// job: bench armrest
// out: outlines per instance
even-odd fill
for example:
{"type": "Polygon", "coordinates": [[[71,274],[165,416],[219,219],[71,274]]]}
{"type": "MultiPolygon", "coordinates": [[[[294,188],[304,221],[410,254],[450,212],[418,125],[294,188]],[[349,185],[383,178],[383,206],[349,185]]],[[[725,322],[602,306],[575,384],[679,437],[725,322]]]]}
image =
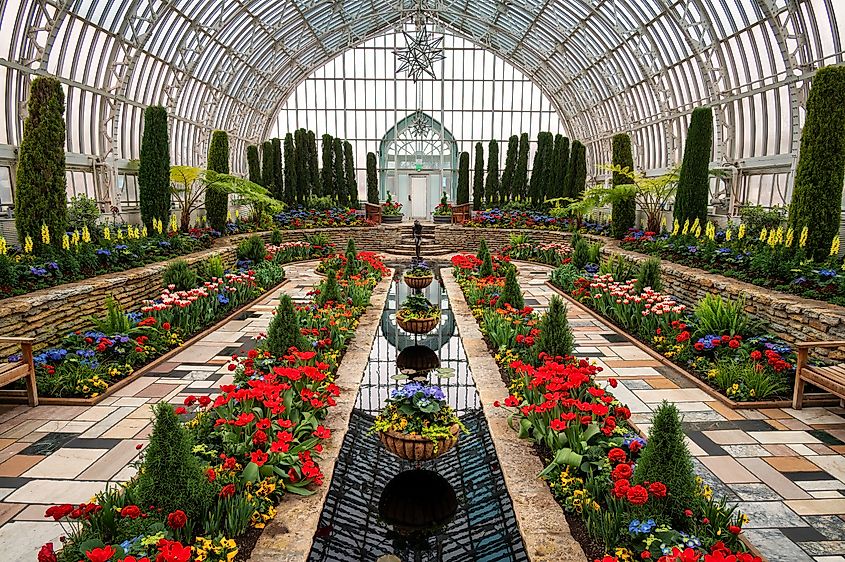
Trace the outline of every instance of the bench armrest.
{"type": "Polygon", "coordinates": [[[35,342],[35,338],[29,337],[18,337],[4,336],[0,336],[0,343],[11,343],[28,344],[32,344],[35,342]]]}
{"type": "Polygon", "coordinates": [[[845,347],[845,340],[831,340],[829,341],[813,341],[801,342],[794,344],[797,349],[823,348],[845,347]]]}

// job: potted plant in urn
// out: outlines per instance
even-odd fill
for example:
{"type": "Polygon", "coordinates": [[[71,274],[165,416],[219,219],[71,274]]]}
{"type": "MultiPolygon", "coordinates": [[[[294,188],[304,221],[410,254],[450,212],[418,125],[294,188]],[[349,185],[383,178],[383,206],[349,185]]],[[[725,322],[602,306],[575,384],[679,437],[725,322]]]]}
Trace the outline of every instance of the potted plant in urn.
{"type": "Polygon", "coordinates": [[[451,223],[452,217],[452,207],[450,203],[448,203],[446,192],[443,192],[439,205],[436,206],[433,213],[433,219],[435,223],[451,223]]]}
{"type": "Polygon", "coordinates": [[[382,222],[387,223],[397,223],[402,222],[403,217],[403,213],[401,212],[402,204],[392,199],[392,193],[388,192],[387,200],[382,203],[382,222]]]}
{"type": "Polygon", "coordinates": [[[432,283],[434,277],[431,269],[425,261],[419,261],[414,263],[408,268],[404,272],[403,278],[406,285],[414,289],[423,289],[432,283]]]}
{"type": "Polygon", "coordinates": [[[418,382],[410,382],[398,389],[393,390],[386,406],[375,419],[372,429],[387,449],[401,458],[412,461],[424,461],[433,459],[442,455],[456,445],[460,431],[467,431],[454,410],[446,403],[445,394],[439,386],[418,382]]]}
{"type": "Polygon", "coordinates": [[[428,301],[424,295],[420,294],[412,294],[407,297],[397,312],[396,317],[397,323],[404,331],[416,334],[426,334],[435,328],[439,322],[441,314],[440,307],[428,301]]]}

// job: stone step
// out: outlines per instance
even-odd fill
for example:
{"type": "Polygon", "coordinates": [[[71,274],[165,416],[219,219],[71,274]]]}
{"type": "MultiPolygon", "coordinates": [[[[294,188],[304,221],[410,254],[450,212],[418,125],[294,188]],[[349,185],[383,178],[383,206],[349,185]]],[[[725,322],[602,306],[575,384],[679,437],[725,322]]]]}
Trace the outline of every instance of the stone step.
{"type": "MultiPolygon", "coordinates": [[[[420,253],[423,258],[433,256],[442,256],[453,252],[451,250],[441,247],[421,247],[420,253]]],[[[415,248],[395,248],[387,251],[393,255],[408,256],[416,256],[415,248]]]]}

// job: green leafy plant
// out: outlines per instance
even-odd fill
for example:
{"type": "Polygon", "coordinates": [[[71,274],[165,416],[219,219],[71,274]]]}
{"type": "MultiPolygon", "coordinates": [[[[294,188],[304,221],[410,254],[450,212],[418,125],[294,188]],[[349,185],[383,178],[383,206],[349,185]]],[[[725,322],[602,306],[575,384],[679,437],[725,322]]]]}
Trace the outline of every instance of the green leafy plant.
{"type": "Polygon", "coordinates": [[[330,245],[330,239],[328,234],[324,233],[317,233],[312,235],[306,235],[305,238],[306,242],[312,246],[319,246],[324,247],[330,245]]]}
{"type": "Polygon", "coordinates": [[[272,261],[264,261],[255,268],[255,276],[256,282],[261,288],[269,289],[277,285],[283,281],[285,277],[285,269],[280,265],[272,261]]]}
{"type": "Polygon", "coordinates": [[[576,280],[582,277],[581,272],[571,263],[559,265],[550,275],[551,281],[562,290],[568,293],[574,289],[575,283],[576,280]]]}
{"type": "Polygon", "coordinates": [[[517,278],[516,268],[512,267],[509,268],[505,277],[505,284],[499,299],[498,303],[505,304],[509,304],[516,309],[521,309],[525,307],[523,296],[517,278]]]}
{"type": "Polygon", "coordinates": [[[290,296],[282,293],[279,298],[279,302],[267,331],[267,337],[263,345],[274,357],[280,357],[287,354],[289,348],[305,349],[309,347],[305,338],[301,332],[301,320],[290,296]]]}
{"type": "Polygon", "coordinates": [[[225,268],[221,256],[217,255],[211,257],[201,264],[199,274],[202,279],[210,281],[213,278],[219,279],[223,277],[225,273],[225,268]]]}
{"type": "Polygon", "coordinates": [[[316,303],[320,306],[324,306],[330,302],[340,302],[340,292],[336,277],[337,273],[334,269],[329,269],[326,274],[327,278],[319,287],[319,292],[315,299],[316,303]]]}
{"type": "Polygon", "coordinates": [[[646,482],[663,482],[669,491],[666,501],[653,505],[655,519],[661,516],[669,519],[681,529],[687,518],[684,512],[692,506],[697,496],[696,476],[693,468],[691,456],[687,447],[679,412],[674,404],[663,401],[655,412],[646,446],[641,454],[634,473],[634,481],[639,484],[646,482]]]}
{"type": "Polygon", "coordinates": [[[439,317],[442,311],[439,306],[428,301],[424,294],[420,293],[412,293],[405,299],[397,312],[397,317],[401,317],[403,320],[418,319],[427,319],[439,317]]]}
{"type": "Polygon", "coordinates": [[[694,310],[696,333],[700,335],[715,334],[742,335],[746,333],[749,325],[749,318],[744,308],[746,303],[742,297],[735,301],[723,299],[721,295],[708,294],[698,302],[694,310]]]}
{"type": "Polygon", "coordinates": [[[109,336],[116,334],[125,334],[129,332],[131,325],[128,317],[119,302],[110,295],[105,299],[106,309],[106,314],[105,318],[90,317],[91,322],[95,325],[96,329],[109,336]]]}
{"type": "Polygon", "coordinates": [[[580,239],[573,245],[572,263],[576,268],[580,270],[590,262],[591,251],[590,253],[590,243],[586,240],[580,239]]]}
{"type": "Polygon", "coordinates": [[[650,257],[639,264],[637,276],[637,282],[634,288],[635,292],[642,293],[645,288],[649,287],[653,290],[658,292],[662,290],[661,269],[661,260],[657,257],[650,257]]]}
{"type": "Polygon", "coordinates": [[[600,264],[599,273],[603,275],[609,274],[613,277],[614,281],[627,281],[635,276],[635,268],[634,264],[623,256],[618,254],[613,254],[607,260],[600,264]]]}
{"type": "Polygon", "coordinates": [[[553,295],[550,301],[549,309],[541,319],[539,327],[540,333],[535,344],[537,352],[544,352],[554,357],[572,355],[574,348],[574,337],[567,318],[567,307],[562,298],[557,295],[553,295]]]}
{"type": "Polygon", "coordinates": [[[439,439],[449,438],[453,435],[452,431],[454,426],[463,427],[454,410],[447,404],[444,393],[440,387],[418,382],[409,382],[402,387],[393,391],[387,405],[374,420],[372,432],[394,432],[420,435],[429,439],[436,443],[439,439]]]}
{"type": "MultiPolygon", "coordinates": [[[[221,183],[215,182],[205,188],[205,207],[207,219],[211,228],[220,232],[225,232],[228,210],[228,192],[221,183]]],[[[228,135],[225,131],[215,130],[212,135],[208,151],[208,170],[222,174],[229,174],[229,144],[228,135]]]]}
{"type": "Polygon", "coordinates": [[[588,263],[597,264],[600,262],[600,258],[602,246],[601,242],[594,242],[589,244],[588,249],[588,263]]]}
{"type": "Polygon", "coordinates": [[[270,241],[271,244],[277,246],[283,243],[283,237],[282,233],[279,229],[274,227],[271,232],[270,241]]]}
{"type": "MultiPolygon", "coordinates": [[[[636,218],[636,195],[615,199],[612,204],[612,233],[615,238],[622,239],[635,224],[636,218]]],[[[612,165],[618,167],[623,170],[632,171],[634,166],[630,135],[622,133],[612,136],[612,165]]],[[[612,186],[616,187],[630,183],[629,178],[623,174],[614,172],[612,178],[612,186]]]]}
{"type": "Polygon", "coordinates": [[[95,231],[97,221],[101,213],[96,200],[83,194],[79,194],[73,196],[69,201],[67,215],[67,219],[68,223],[67,227],[69,231],[76,230],[80,232],[87,227],[89,231],[95,231]]]}
{"type": "Polygon", "coordinates": [[[266,253],[266,246],[260,235],[253,235],[239,243],[237,250],[237,257],[242,260],[249,260],[256,264],[257,264],[264,260],[266,253]]]}
{"type": "Polygon", "coordinates": [[[176,291],[185,291],[196,287],[198,280],[197,274],[184,259],[177,259],[169,263],[162,274],[162,283],[165,288],[173,285],[176,291]]]}
{"type": "Polygon", "coordinates": [[[494,270],[493,269],[492,257],[489,252],[485,252],[482,259],[482,263],[479,269],[479,275],[482,277],[487,277],[493,275],[494,270]]]}
{"type": "Polygon", "coordinates": [[[745,205],[738,210],[740,218],[746,229],[746,234],[749,238],[758,236],[764,227],[767,231],[781,227],[786,223],[788,209],[784,207],[776,206],[769,208],[764,207],[760,205],[745,205]]]}

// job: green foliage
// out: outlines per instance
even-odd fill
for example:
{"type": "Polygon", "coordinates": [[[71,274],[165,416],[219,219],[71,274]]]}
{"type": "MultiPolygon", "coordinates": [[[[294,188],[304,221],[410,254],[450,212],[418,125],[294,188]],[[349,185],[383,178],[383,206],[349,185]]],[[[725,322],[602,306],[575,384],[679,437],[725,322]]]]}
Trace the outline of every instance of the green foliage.
{"type": "MultiPolygon", "coordinates": [[[[629,229],[634,227],[636,220],[636,195],[619,198],[612,203],[612,233],[615,238],[620,239],[626,235],[629,229]]],[[[632,171],[634,166],[630,135],[622,133],[613,136],[612,143],[612,165],[632,171]]],[[[612,178],[612,187],[630,184],[630,178],[622,173],[614,172],[612,178]]]]}
{"type": "Polygon", "coordinates": [[[572,263],[578,270],[582,270],[590,261],[590,243],[586,240],[580,239],[573,245],[572,259],[572,263]]]}
{"type": "Polygon", "coordinates": [[[640,263],[637,276],[637,282],[634,287],[636,292],[641,293],[647,286],[655,291],[659,292],[663,289],[661,277],[661,259],[655,256],[653,256],[640,263]]]}
{"type": "Polygon", "coordinates": [[[738,361],[734,358],[726,358],[718,361],[714,368],[715,374],[712,380],[716,386],[726,392],[732,389],[734,383],[753,400],[763,400],[784,393],[789,389],[782,374],[775,373],[768,369],[760,369],[758,364],[744,360],[738,361]]]}
{"type": "Polygon", "coordinates": [[[102,319],[91,317],[90,319],[98,331],[100,331],[109,336],[116,334],[126,334],[130,329],[131,325],[128,317],[118,301],[110,295],[106,298],[106,317],[102,319]]]}
{"type": "MultiPolygon", "coordinates": [[[[304,128],[296,129],[294,134],[295,150],[295,161],[297,180],[295,186],[294,200],[296,204],[304,204],[307,199],[309,191],[310,177],[309,164],[310,158],[308,152],[308,133],[304,128]]],[[[341,168],[342,166],[342,151],[341,153],[341,168]]]]}
{"type": "MultiPolygon", "coordinates": [[[[208,221],[211,228],[220,232],[225,232],[228,209],[228,192],[219,185],[215,185],[206,187],[205,194],[205,208],[208,221]]],[[[208,152],[208,170],[225,174],[229,174],[229,147],[228,134],[224,131],[216,130],[212,134],[208,152]]]]}
{"type": "Polygon", "coordinates": [[[81,232],[84,227],[88,227],[89,231],[94,231],[96,222],[100,215],[99,207],[95,199],[90,198],[83,194],[79,194],[72,197],[69,202],[67,214],[67,227],[68,231],[77,230],[81,232]]]}
{"type": "Polygon", "coordinates": [[[519,149],[519,137],[513,134],[509,139],[507,149],[505,167],[502,175],[500,189],[501,192],[500,203],[510,201],[513,195],[512,188],[516,166],[516,162],[519,149]]]}
{"type": "Polygon", "coordinates": [[[540,321],[540,334],[536,343],[536,349],[547,353],[552,356],[563,356],[572,355],[574,348],[574,337],[567,318],[567,306],[559,295],[553,295],[547,312],[540,321]]]}
{"type": "Polygon", "coordinates": [[[839,229],[843,182],[845,171],[845,66],[829,66],[819,70],[813,78],[807,104],[806,119],[801,138],[800,155],[796,170],[794,189],[789,214],[789,225],[799,233],[805,226],[809,229],[806,246],[808,254],[820,262],[827,257],[832,241],[839,229]]]}
{"type": "Polygon", "coordinates": [[[336,271],[330,268],[327,272],[327,280],[321,284],[319,288],[319,293],[315,299],[316,303],[320,306],[324,306],[330,302],[340,302],[340,290],[337,282],[336,271]]]}
{"type": "Polygon", "coordinates": [[[171,285],[175,285],[175,290],[180,291],[184,291],[195,288],[197,284],[197,274],[184,259],[178,259],[169,263],[162,274],[162,283],[165,288],[171,285]]]}
{"type": "Polygon", "coordinates": [[[458,181],[456,197],[456,203],[459,205],[469,203],[469,152],[461,152],[459,162],[458,181]]]}
{"type": "Polygon", "coordinates": [[[282,200],[289,206],[294,205],[295,201],[296,187],[298,183],[298,173],[295,160],[296,160],[294,140],[292,133],[287,133],[284,140],[284,159],[285,163],[284,172],[284,189],[280,186],[276,195],[277,199],[282,200]]]}
{"type": "Polygon", "coordinates": [[[530,181],[529,190],[530,200],[535,206],[541,204],[545,199],[551,180],[551,176],[553,172],[553,166],[552,162],[554,149],[553,142],[553,136],[547,132],[539,132],[537,140],[537,150],[535,154],[530,181]]]}
{"type": "Polygon", "coordinates": [[[574,171],[574,176],[570,185],[571,190],[570,192],[572,199],[579,199],[584,192],[586,184],[586,147],[577,140],[572,143],[572,157],[574,160],[574,167],[570,168],[574,171]]]}
{"type": "Polygon", "coordinates": [[[520,136],[518,156],[511,189],[514,199],[518,199],[523,201],[527,200],[528,190],[528,177],[527,172],[529,149],[530,151],[530,141],[527,133],[522,133],[520,136]]]}
{"type": "Polygon", "coordinates": [[[473,210],[481,210],[484,198],[484,165],[483,146],[481,142],[477,142],[475,146],[475,162],[473,184],[473,210]]]}
{"type": "Polygon", "coordinates": [[[521,309],[524,308],[524,299],[517,278],[516,267],[509,267],[505,279],[505,284],[497,304],[501,305],[508,304],[517,309],[521,309]]]}
{"type": "MultiPolygon", "coordinates": [[[[318,196],[322,195],[322,190],[318,159],[318,154],[316,140],[316,136],[314,132],[310,130],[307,133],[308,161],[308,166],[310,190],[310,194],[318,196]]],[[[309,199],[306,194],[305,200],[309,199]]],[[[356,199],[357,202],[357,194],[356,199]]]]}
{"type": "Polygon", "coordinates": [[[277,200],[282,201],[285,189],[282,150],[282,141],[278,138],[273,138],[271,141],[272,148],[273,170],[272,168],[274,189],[270,191],[277,200]]]}
{"type": "Polygon", "coordinates": [[[283,267],[277,263],[265,260],[258,265],[255,269],[255,277],[257,285],[265,289],[269,289],[277,285],[283,281],[285,277],[285,272],[283,267]]]}
{"type": "Polygon", "coordinates": [[[576,280],[582,277],[581,271],[575,267],[572,263],[567,263],[561,265],[551,273],[550,278],[553,283],[562,290],[568,293],[572,291],[576,280]]]}
{"type": "Polygon", "coordinates": [[[483,277],[487,277],[493,275],[493,268],[492,257],[490,253],[486,251],[482,258],[482,263],[479,269],[479,275],[483,277]]]}
{"type": "Polygon", "coordinates": [[[346,206],[348,203],[348,191],[345,174],[343,144],[340,139],[335,138],[333,141],[333,155],[334,175],[333,180],[336,200],[340,206],[346,206]]]}
{"type": "Polygon", "coordinates": [[[205,280],[209,281],[213,278],[221,279],[225,273],[224,265],[222,259],[219,255],[211,256],[210,258],[201,264],[199,275],[205,280]]]}
{"type": "MultiPolygon", "coordinates": [[[[713,130],[713,120],[712,109],[708,107],[697,107],[692,113],[686,139],[682,165],[680,171],[673,214],[675,219],[682,225],[688,220],[691,225],[697,218],[702,225],[706,224],[707,218],[707,208],[709,201],[709,165],[711,154],[713,130]]],[[[837,199],[837,218],[839,201],[837,199]]],[[[829,238],[825,243],[829,245],[829,238]]]]}
{"type": "Polygon", "coordinates": [[[284,197],[280,197],[279,193],[275,185],[275,177],[272,141],[267,140],[262,145],[262,180],[261,185],[267,189],[275,199],[282,201],[284,197]]]}
{"type": "Polygon", "coordinates": [[[356,208],[358,207],[358,192],[357,181],[355,173],[354,160],[353,152],[351,143],[345,140],[344,146],[345,178],[349,201],[351,207],[356,208]]]}
{"type": "Polygon", "coordinates": [[[263,180],[261,170],[261,164],[258,147],[257,145],[248,145],[246,151],[248,169],[248,179],[252,182],[263,186],[263,180]]]}
{"type": "Polygon", "coordinates": [[[367,166],[366,170],[367,178],[367,201],[372,204],[380,204],[380,198],[377,171],[377,162],[376,155],[372,152],[368,152],[367,157],[367,166]]]}
{"type": "Polygon", "coordinates": [[[242,260],[250,260],[254,263],[257,264],[264,260],[266,253],[266,248],[263,239],[258,235],[253,235],[239,243],[237,250],[237,257],[242,260]]]}
{"type": "Polygon", "coordinates": [[[554,136],[554,143],[551,174],[546,196],[550,199],[563,197],[564,193],[564,185],[569,157],[569,139],[561,134],[554,136]]]}
{"type": "Polygon", "coordinates": [[[741,223],[745,225],[746,229],[746,236],[757,237],[764,227],[768,230],[776,229],[782,226],[787,218],[788,209],[780,206],[775,206],[771,208],[767,208],[760,205],[746,205],[740,208],[739,213],[741,223]]]}
{"type": "Polygon", "coordinates": [[[634,264],[620,255],[616,254],[600,264],[599,273],[603,275],[608,274],[612,275],[613,279],[621,282],[629,280],[635,276],[635,271],[634,264]]]}
{"type": "Polygon", "coordinates": [[[476,256],[480,261],[484,260],[485,255],[490,255],[490,253],[485,239],[481,239],[476,256]]]}
{"type": "Polygon", "coordinates": [[[697,335],[701,336],[710,334],[717,335],[746,335],[750,320],[745,310],[745,301],[742,297],[735,301],[723,299],[721,295],[708,294],[698,302],[694,310],[696,330],[697,335]]]}
{"type": "Polygon", "coordinates": [[[154,506],[166,514],[181,508],[187,515],[190,521],[202,521],[214,498],[214,490],[197,458],[192,452],[194,444],[190,436],[182,426],[171,405],[166,402],[159,402],[153,408],[155,419],[153,428],[136,484],[136,490],[142,506],[154,506]]]}
{"type": "Polygon", "coordinates": [[[499,176],[499,154],[497,141],[494,139],[489,142],[488,166],[485,190],[485,203],[496,205],[499,200],[500,181],[499,176]]]}
{"type": "Polygon", "coordinates": [[[336,192],[334,182],[334,161],[333,137],[329,134],[322,134],[322,163],[321,174],[322,194],[336,200],[336,192]]]}
{"type": "Polygon", "coordinates": [[[140,163],[138,173],[139,201],[142,221],[149,231],[153,231],[153,219],[159,220],[166,225],[170,217],[171,203],[170,170],[170,159],[167,112],[163,106],[150,106],[145,109],[144,116],[144,126],[140,154],[140,163]]]}
{"type": "Polygon", "coordinates": [[[597,264],[600,262],[600,257],[602,246],[600,242],[589,243],[588,250],[588,263],[597,264]]]}
{"type": "Polygon", "coordinates": [[[301,324],[299,315],[290,296],[282,293],[279,298],[279,302],[268,328],[264,346],[274,357],[280,357],[286,354],[291,347],[295,347],[301,350],[309,347],[305,338],[301,333],[301,324]]]}
{"type": "Polygon", "coordinates": [[[634,483],[661,482],[665,484],[669,492],[665,502],[654,502],[650,509],[655,509],[654,518],[662,516],[670,519],[676,528],[684,528],[687,519],[683,511],[691,507],[696,497],[696,478],[690,454],[687,447],[679,412],[675,405],[664,401],[655,412],[647,443],[641,454],[634,473],[634,483]]]}
{"type": "Polygon", "coordinates": [[[347,261],[347,264],[352,264],[354,265],[357,261],[357,251],[354,240],[355,239],[349,238],[347,244],[345,252],[345,257],[347,261]]]}
{"type": "Polygon", "coordinates": [[[274,227],[271,232],[270,244],[275,245],[280,245],[283,241],[283,237],[282,233],[279,229],[274,227]]]}

